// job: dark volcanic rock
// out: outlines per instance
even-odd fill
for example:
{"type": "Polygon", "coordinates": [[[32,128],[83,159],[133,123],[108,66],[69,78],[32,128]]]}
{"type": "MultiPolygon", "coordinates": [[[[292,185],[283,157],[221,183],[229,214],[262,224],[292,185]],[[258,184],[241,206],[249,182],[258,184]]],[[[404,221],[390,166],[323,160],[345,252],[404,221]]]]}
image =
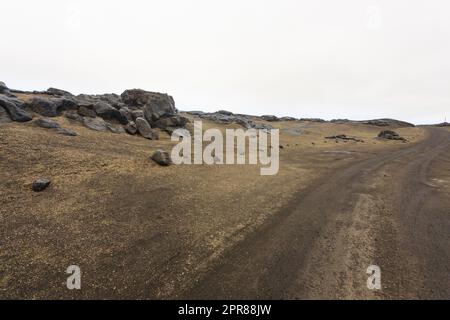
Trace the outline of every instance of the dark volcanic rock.
{"type": "Polygon", "coordinates": [[[131,111],[128,107],[122,107],[119,111],[121,115],[121,116],[126,122],[121,124],[126,124],[131,121],[134,121],[131,111]]]}
{"type": "Polygon", "coordinates": [[[155,104],[159,106],[164,109],[169,109],[171,114],[177,113],[174,100],[170,95],[155,92],[151,92],[140,89],[129,89],[131,90],[126,90],[121,94],[121,98],[124,103],[129,106],[134,107],[141,108],[147,105],[151,104],[155,104]]]}
{"type": "Polygon", "coordinates": [[[382,138],[392,140],[397,140],[406,141],[406,139],[402,137],[397,133],[395,131],[389,130],[382,130],[378,135],[379,138],[382,138]]]}
{"type": "MultiPolygon", "coordinates": [[[[326,122],[325,120],[318,118],[302,118],[298,120],[303,121],[313,122],[320,123],[326,122]]],[[[336,121],[338,120],[333,120],[336,121]]]]}
{"type": "Polygon", "coordinates": [[[114,133],[118,134],[125,133],[125,129],[121,126],[115,126],[107,122],[106,121],[106,125],[109,130],[114,133]]]}
{"type": "Polygon", "coordinates": [[[65,113],[66,118],[68,118],[68,119],[76,121],[81,122],[83,121],[83,117],[79,114],[73,111],[68,111],[70,112],[65,113]]]}
{"type": "Polygon", "coordinates": [[[60,125],[56,122],[47,118],[39,118],[34,121],[35,124],[41,127],[49,129],[53,129],[60,128],[60,125]]]}
{"type": "Polygon", "coordinates": [[[341,135],[329,136],[324,138],[329,139],[340,140],[351,141],[360,142],[364,142],[363,140],[353,137],[349,137],[344,134],[339,134],[341,135]]]}
{"type": "Polygon", "coordinates": [[[36,192],[39,192],[44,190],[49,186],[51,182],[49,179],[43,178],[42,179],[38,179],[33,182],[32,186],[32,190],[36,192]]]}
{"type": "Polygon", "coordinates": [[[138,118],[144,118],[144,112],[141,110],[135,110],[131,111],[131,113],[133,121],[135,121],[137,117],[138,118]]]}
{"type": "Polygon", "coordinates": [[[90,129],[98,131],[105,131],[108,129],[107,124],[102,118],[98,117],[94,118],[88,117],[84,117],[83,121],[84,125],[90,129]]]}
{"type": "Polygon", "coordinates": [[[128,121],[122,114],[121,112],[106,102],[102,101],[98,102],[94,105],[94,107],[95,113],[100,117],[107,120],[116,120],[120,122],[122,124],[126,124],[128,121]]]}
{"type": "Polygon", "coordinates": [[[88,117],[95,118],[97,115],[93,108],[94,107],[88,106],[81,106],[80,108],[79,106],[78,113],[79,115],[84,117],[88,117]]]}
{"type": "Polygon", "coordinates": [[[66,136],[77,136],[78,134],[74,131],[69,129],[63,128],[58,128],[56,129],[58,133],[66,136]]]}
{"type": "Polygon", "coordinates": [[[73,100],[65,98],[54,98],[34,97],[24,105],[29,108],[34,112],[47,117],[54,117],[60,115],[62,111],[75,109],[78,107],[77,103],[73,100]]]}
{"type": "Polygon", "coordinates": [[[135,123],[138,131],[142,136],[148,139],[155,140],[159,139],[159,136],[156,131],[153,130],[150,125],[146,120],[147,119],[142,118],[138,117],[140,118],[137,118],[135,123]]]}
{"type": "Polygon", "coordinates": [[[297,119],[293,117],[286,116],[284,117],[279,118],[279,121],[293,121],[297,120],[297,119]]]}
{"type": "Polygon", "coordinates": [[[3,95],[0,95],[0,107],[4,108],[9,115],[9,116],[13,121],[22,122],[26,122],[32,120],[32,117],[26,111],[22,109],[21,104],[18,100],[9,98],[3,95]]]}
{"type": "Polygon", "coordinates": [[[161,118],[154,123],[155,127],[163,129],[167,127],[184,127],[189,121],[187,118],[179,115],[173,115],[175,116],[165,117],[161,118]]]}
{"type": "Polygon", "coordinates": [[[171,164],[171,159],[169,153],[165,151],[161,150],[156,150],[152,156],[152,160],[162,166],[167,166],[171,164]]]}
{"type": "Polygon", "coordinates": [[[74,95],[67,91],[55,88],[48,88],[46,92],[46,93],[50,95],[61,96],[74,97],[74,95]]]}
{"type": "Polygon", "coordinates": [[[279,118],[273,115],[264,115],[260,117],[262,118],[261,119],[265,120],[266,121],[272,122],[280,120],[278,119],[279,118]]]}
{"type": "Polygon", "coordinates": [[[224,110],[220,110],[216,112],[219,114],[221,114],[231,116],[233,115],[233,113],[229,111],[224,110]]]}
{"type": "Polygon", "coordinates": [[[414,124],[413,124],[406,122],[393,119],[384,118],[382,119],[376,119],[372,120],[362,121],[362,123],[370,125],[372,125],[384,127],[388,126],[399,127],[414,127],[414,124]]]}

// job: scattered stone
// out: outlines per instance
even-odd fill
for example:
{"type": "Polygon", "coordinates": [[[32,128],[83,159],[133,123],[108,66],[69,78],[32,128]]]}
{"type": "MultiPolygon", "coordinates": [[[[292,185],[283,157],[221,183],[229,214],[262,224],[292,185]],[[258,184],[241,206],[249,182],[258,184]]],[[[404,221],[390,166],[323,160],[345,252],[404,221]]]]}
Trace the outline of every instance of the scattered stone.
{"type": "Polygon", "coordinates": [[[138,117],[140,118],[137,118],[135,123],[138,131],[142,136],[148,139],[155,140],[159,139],[159,137],[156,131],[152,130],[151,126],[150,125],[146,120],[147,119],[142,118],[138,117]]]}
{"type": "Polygon", "coordinates": [[[106,123],[102,118],[98,117],[94,118],[88,117],[84,117],[83,121],[84,125],[90,129],[98,131],[106,131],[108,128],[106,123]]]}
{"type": "Polygon", "coordinates": [[[41,127],[49,129],[53,129],[60,128],[60,125],[56,122],[47,118],[39,118],[34,121],[35,124],[41,127]]]}
{"type": "Polygon", "coordinates": [[[392,140],[397,140],[404,141],[406,142],[407,140],[403,137],[402,137],[397,133],[395,131],[389,130],[382,130],[378,135],[379,139],[380,138],[392,140]]]}
{"type": "Polygon", "coordinates": [[[165,151],[161,150],[156,150],[152,156],[152,160],[162,166],[167,166],[171,164],[171,159],[169,153],[165,151]]]}
{"type": "Polygon", "coordinates": [[[51,182],[49,179],[43,178],[42,179],[38,179],[33,182],[32,186],[32,190],[36,192],[40,192],[44,190],[49,186],[51,182]]]}
{"type": "Polygon", "coordinates": [[[340,140],[343,140],[344,142],[351,141],[360,142],[364,142],[363,140],[353,137],[348,137],[344,134],[340,134],[340,135],[331,136],[327,137],[324,138],[329,139],[335,139],[337,143],[339,139],[340,140]]]}
{"type": "Polygon", "coordinates": [[[63,128],[58,128],[56,129],[58,133],[66,136],[76,136],[79,134],[74,131],[69,129],[63,128]]]}

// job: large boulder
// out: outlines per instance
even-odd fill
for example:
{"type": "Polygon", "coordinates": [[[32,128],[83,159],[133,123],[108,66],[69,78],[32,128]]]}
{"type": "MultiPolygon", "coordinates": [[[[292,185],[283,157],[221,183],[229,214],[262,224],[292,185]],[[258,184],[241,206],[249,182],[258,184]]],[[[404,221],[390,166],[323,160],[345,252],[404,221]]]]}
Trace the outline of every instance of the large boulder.
{"type": "Polygon", "coordinates": [[[144,137],[148,139],[155,140],[159,139],[159,137],[156,131],[152,130],[152,129],[150,125],[146,120],[147,119],[142,118],[138,117],[140,118],[136,118],[136,122],[135,122],[137,129],[138,132],[144,137]]]}
{"type": "Polygon", "coordinates": [[[24,122],[32,120],[32,117],[26,111],[22,109],[22,105],[19,101],[15,99],[11,99],[3,95],[0,95],[0,107],[1,107],[6,110],[6,111],[11,119],[11,120],[19,122],[24,122]]]}
{"type": "Polygon", "coordinates": [[[175,103],[173,98],[169,95],[160,93],[152,92],[145,91],[140,89],[131,89],[123,92],[121,96],[123,102],[127,105],[132,108],[142,109],[144,111],[144,115],[147,121],[151,124],[156,121],[160,118],[164,116],[168,116],[176,114],[178,111],[175,107],[175,103]]]}

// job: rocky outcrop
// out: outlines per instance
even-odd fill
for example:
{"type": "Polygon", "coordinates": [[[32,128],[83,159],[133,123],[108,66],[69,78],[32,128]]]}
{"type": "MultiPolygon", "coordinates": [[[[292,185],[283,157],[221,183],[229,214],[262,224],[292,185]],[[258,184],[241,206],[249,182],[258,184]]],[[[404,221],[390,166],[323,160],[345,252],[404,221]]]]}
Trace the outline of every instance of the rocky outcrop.
{"type": "Polygon", "coordinates": [[[393,119],[384,118],[382,119],[378,119],[363,121],[361,121],[362,123],[370,125],[385,127],[389,126],[394,127],[414,127],[414,125],[410,123],[393,119]]]}
{"type": "Polygon", "coordinates": [[[317,118],[301,118],[298,120],[302,121],[313,122],[319,123],[322,123],[327,122],[323,119],[317,118]]]}
{"type": "Polygon", "coordinates": [[[71,99],[63,98],[46,98],[38,96],[33,98],[24,105],[26,109],[27,108],[34,112],[47,117],[53,117],[61,115],[62,112],[68,110],[77,110],[78,106],[77,102],[71,99]]]}
{"type": "Polygon", "coordinates": [[[7,112],[9,116],[12,121],[22,122],[26,122],[32,120],[32,118],[30,114],[26,112],[23,108],[23,104],[18,100],[17,99],[8,97],[4,95],[0,95],[0,107],[1,107],[7,112]]]}

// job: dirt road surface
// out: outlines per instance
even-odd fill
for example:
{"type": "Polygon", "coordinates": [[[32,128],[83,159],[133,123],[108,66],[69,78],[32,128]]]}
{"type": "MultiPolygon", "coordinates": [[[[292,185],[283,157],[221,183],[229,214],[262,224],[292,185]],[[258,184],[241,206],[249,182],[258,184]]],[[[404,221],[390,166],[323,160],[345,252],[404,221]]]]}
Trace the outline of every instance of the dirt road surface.
{"type": "Polygon", "coordinates": [[[323,298],[354,299],[431,298],[450,299],[450,196],[448,192],[448,181],[442,179],[442,174],[449,176],[450,164],[450,139],[448,131],[429,128],[427,139],[420,143],[395,151],[388,151],[351,164],[317,181],[305,190],[300,191],[291,202],[257,231],[231,249],[190,289],[181,294],[182,298],[219,298],[294,299],[323,298]],[[382,290],[376,291],[368,290],[366,269],[370,265],[380,266],[382,290]],[[447,182],[447,190],[439,185],[447,182]]]}

